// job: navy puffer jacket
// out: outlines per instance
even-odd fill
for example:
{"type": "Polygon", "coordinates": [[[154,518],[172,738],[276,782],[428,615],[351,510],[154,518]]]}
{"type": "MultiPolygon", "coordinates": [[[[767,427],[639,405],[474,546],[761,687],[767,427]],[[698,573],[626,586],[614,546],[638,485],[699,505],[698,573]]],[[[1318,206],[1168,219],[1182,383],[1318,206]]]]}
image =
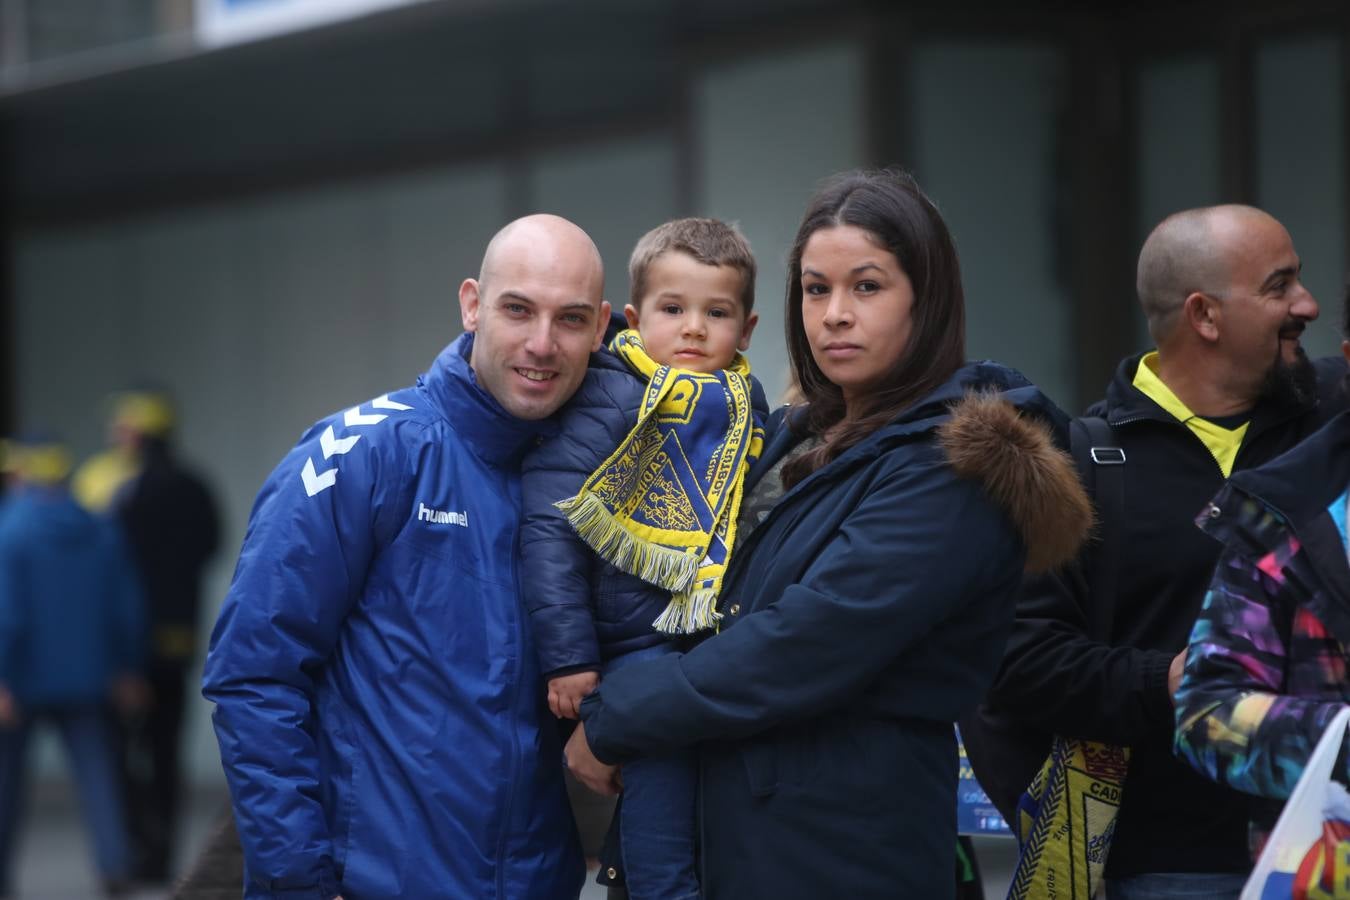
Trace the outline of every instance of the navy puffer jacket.
{"type": "MultiPolygon", "coordinates": [[[[589,476],[614,452],[634,426],[647,382],[611,353],[604,349],[592,355],[585,380],[564,411],[559,434],[532,451],[523,462],[522,490],[524,518],[520,540],[522,590],[532,625],[544,678],[596,669],[605,661],[668,639],[651,626],[669,602],[670,593],[602,561],[577,535],[554,503],[575,495],[589,476]]],[[[763,388],[752,378],[752,407],[756,421],[762,423],[768,414],[763,388]]]]}

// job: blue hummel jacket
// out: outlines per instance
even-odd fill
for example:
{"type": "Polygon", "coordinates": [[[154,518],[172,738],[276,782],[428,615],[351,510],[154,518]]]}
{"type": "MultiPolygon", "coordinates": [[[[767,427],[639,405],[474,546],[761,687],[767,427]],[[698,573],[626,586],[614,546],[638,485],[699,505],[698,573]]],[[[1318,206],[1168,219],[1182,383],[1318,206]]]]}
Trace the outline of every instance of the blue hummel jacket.
{"type": "Polygon", "coordinates": [[[549,899],[577,896],[584,870],[562,781],[559,735],[546,707],[529,629],[520,603],[515,551],[520,513],[519,460],[524,449],[555,426],[512,418],[478,386],[468,364],[471,334],[448,346],[416,385],[327,418],[313,427],[270,476],[255,504],[232,586],[213,633],[204,674],[204,695],[217,704],[214,719],[246,861],[246,896],[358,900],[377,897],[549,899]]]}

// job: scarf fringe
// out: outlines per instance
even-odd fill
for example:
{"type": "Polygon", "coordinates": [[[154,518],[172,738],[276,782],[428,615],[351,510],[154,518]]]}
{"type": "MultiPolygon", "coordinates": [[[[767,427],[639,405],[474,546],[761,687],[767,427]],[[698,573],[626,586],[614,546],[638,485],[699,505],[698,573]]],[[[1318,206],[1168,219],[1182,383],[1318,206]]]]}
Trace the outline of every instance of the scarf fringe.
{"type": "Polygon", "coordinates": [[[671,591],[679,591],[691,584],[697,575],[699,560],[690,554],[640,539],[624,529],[602,499],[590,492],[583,492],[573,497],[554,504],[566,517],[580,538],[601,557],[618,568],[645,581],[671,591]]]}
{"type": "Polygon", "coordinates": [[[715,628],[723,617],[716,609],[719,590],[714,586],[704,586],[687,593],[683,592],[673,595],[670,604],[652,624],[655,630],[668,634],[690,634],[715,628]]]}

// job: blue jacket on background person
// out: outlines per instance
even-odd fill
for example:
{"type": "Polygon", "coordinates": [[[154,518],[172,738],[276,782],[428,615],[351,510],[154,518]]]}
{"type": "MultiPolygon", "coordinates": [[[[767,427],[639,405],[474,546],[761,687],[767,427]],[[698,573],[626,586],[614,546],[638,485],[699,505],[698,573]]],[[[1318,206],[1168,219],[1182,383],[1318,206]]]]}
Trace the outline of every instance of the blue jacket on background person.
{"type": "MultiPolygon", "coordinates": [[[[590,476],[611,456],[634,427],[648,383],[613,353],[603,350],[593,353],[585,380],[564,409],[559,434],[528,454],[523,465],[524,520],[521,528],[522,589],[530,614],[543,677],[600,669],[609,659],[672,639],[652,627],[667,605],[671,594],[602,560],[575,532],[565,516],[552,504],[574,496],[590,476]]],[[[751,377],[752,416],[761,425],[768,413],[762,386],[751,377]]],[[[619,315],[607,337],[626,324],[619,315]]]]}
{"type": "Polygon", "coordinates": [[[144,600],[129,551],[115,525],[96,518],[77,505],[64,486],[27,485],[16,488],[0,505],[0,681],[9,687],[22,708],[97,706],[109,700],[109,689],[116,677],[139,672],[144,654],[144,600]]]}
{"type": "MultiPolygon", "coordinates": [[[[979,702],[999,666],[1025,564],[1052,565],[1071,558],[1085,535],[1063,522],[1085,520],[1086,500],[1068,457],[1052,450],[1046,431],[1065,428],[1066,417],[1019,374],[996,364],[973,362],[924,399],[785,492],[736,552],[721,597],[722,630],[687,653],[629,666],[603,681],[580,707],[588,741],[599,759],[612,764],[696,744],[701,752],[701,879],[706,898],[951,897],[953,865],[933,866],[933,859],[955,859],[958,758],[953,722],[979,702]],[[1052,429],[1035,428],[1013,409],[1050,422],[1052,429]],[[1001,399],[965,399],[968,391],[992,392],[1001,399]]],[[[775,415],[764,453],[750,475],[750,487],[803,439],[788,424],[793,410],[775,415]]]]}
{"type": "Polygon", "coordinates": [[[230,591],[212,637],[204,675],[204,695],[216,704],[214,721],[245,856],[246,897],[310,898],[449,897],[548,900],[577,896],[584,870],[562,779],[560,737],[546,707],[530,632],[519,597],[515,547],[520,507],[519,460],[525,448],[552,431],[552,421],[515,419],[479,386],[468,363],[472,334],[448,346],[416,385],[318,422],[273,472],[258,497],[230,591]]]}

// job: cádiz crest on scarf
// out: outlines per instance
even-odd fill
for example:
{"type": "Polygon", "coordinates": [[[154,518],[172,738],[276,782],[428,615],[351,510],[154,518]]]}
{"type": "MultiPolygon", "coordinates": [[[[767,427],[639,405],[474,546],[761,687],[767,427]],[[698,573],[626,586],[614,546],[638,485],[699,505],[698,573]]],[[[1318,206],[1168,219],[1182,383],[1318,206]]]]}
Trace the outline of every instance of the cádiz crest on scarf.
{"type": "Polygon", "coordinates": [[[1130,754],[1129,747],[1055,736],[1049,756],[1019,802],[1015,822],[1010,823],[1019,842],[1020,854],[1007,900],[1037,900],[1051,896],[1068,900],[1093,900],[1099,893],[1119,808],[1130,754]]]}
{"type": "Polygon", "coordinates": [[[638,375],[649,380],[636,424],[614,453],[590,476],[576,496],[557,503],[577,533],[598,555],[618,568],[672,592],[671,602],[653,624],[656,630],[672,634],[689,633],[713,627],[721,617],[714,608],[734,543],[745,474],[762,449],[763,431],[753,421],[748,363],[738,354],[729,369],[707,374],[661,365],[649,357],[636,330],[620,331],[609,348],[638,375]]]}

